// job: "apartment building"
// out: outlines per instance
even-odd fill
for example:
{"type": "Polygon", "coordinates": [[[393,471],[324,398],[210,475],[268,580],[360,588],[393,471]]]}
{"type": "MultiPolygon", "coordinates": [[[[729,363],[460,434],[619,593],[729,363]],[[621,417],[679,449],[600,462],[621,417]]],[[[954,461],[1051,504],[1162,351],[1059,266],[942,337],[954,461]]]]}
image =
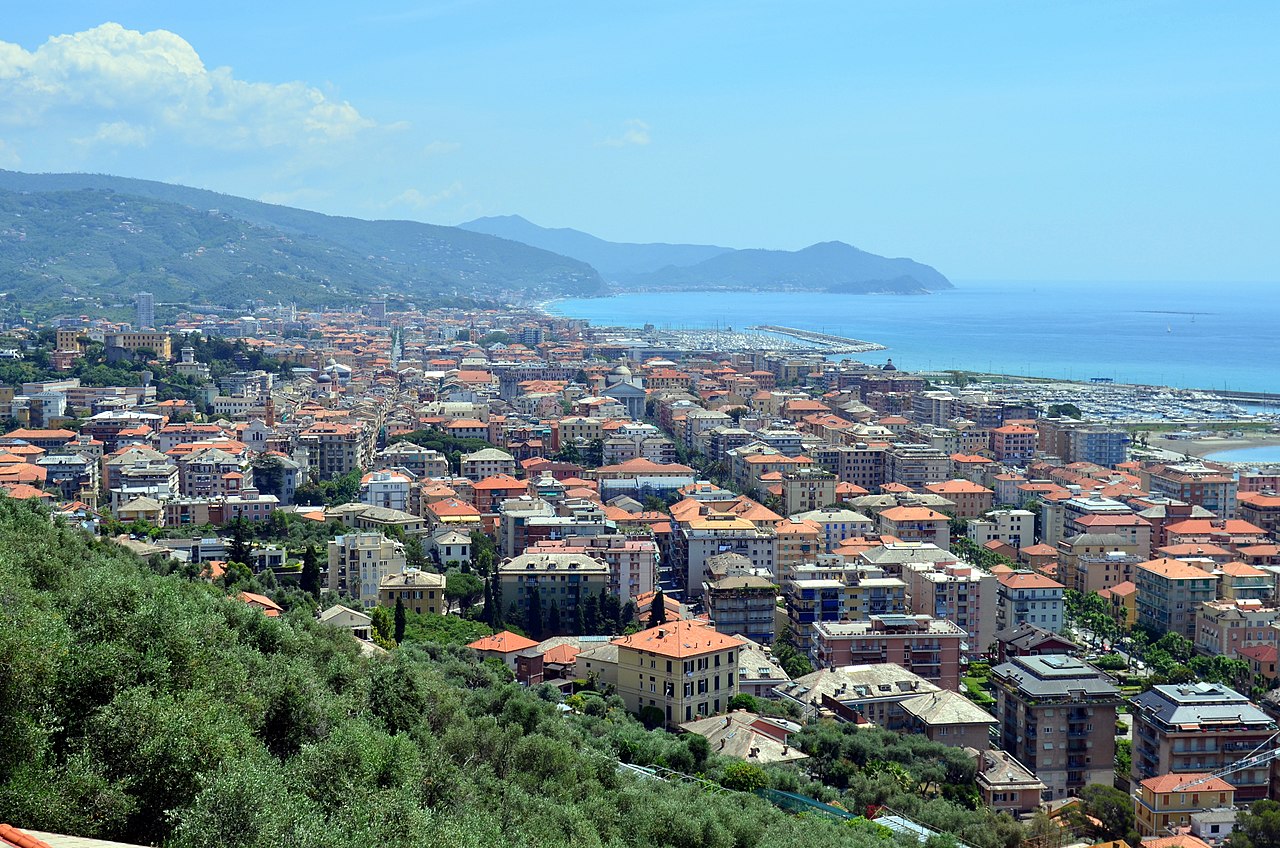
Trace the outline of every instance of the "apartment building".
{"type": "Polygon", "coordinates": [[[781,499],[784,513],[789,514],[819,509],[836,501],[835,491],[837,480],[835,475],[817,466],[804,466],[782,472],[780,483],[782,491],[781,499]]]}
{"type": "Polygon", "coordinates": [[[1034,428],[1016,424],[1007,424],[990,430],[990,447],[993,456],[997,462],[1013,465],[1027,465],[1035,458],[1039,435],[1034,428]]]}
{"type": "MultiPolygon", "coordinates": [[[[1136,782],[1173,773],[1184,775],[1211,773],[1244,758],[1277,732],[1277,723],[1242,694],[1223,684],[1196,682],[1181,684],[1157,685],[1133,699],[1132,779],[1136,782]]],[[[1231,777],[1238,801],[1249,802],[1268,796],[1270,763],[1234,772],[1231,777]]]]}
{"type": "Polygon", "coordinates": [[[865,514],[846,508],[825,506],[823,508],[792,514],[791,520],[817,524],[822,530],[825,551],[829,552],[840,545],[843,540],[853,537],[869,535],[875,529],[875,522],[865,514]]]}
{"type": "Polygon", "coordinates": [[[1170,499],[1204,507],[1220,518],[1235,518],[1237,507],[1238,481],[1236,474],[1227,467],[1196,460],[1178,463],[1158,463],[1144,466],[1138,471],[1142,487],[1149,493],[1166,497],[1170,499]]]}
{"type": "Polygon", "coordinates": [[[407,568],[401,572],[388,575],[381,580],[378,590],[379,605],[394,608],[399,600],[407,610],[420,614],[447,614],[449,605],[445,597],[446,577],[442,574],[427,572],[412,568],[407,568]]]}
{"type": "Polygon", "coordinates": [[[906,583],[910,611],[915,614],[923,614],[952,621],[964,630],[968,636],[966,655],[972,660],[991,649],[995,642],[996,626],[996,580],[994,575],[980,570],[966,563],[910,563],[903,566],[903,577],[906,583]]]}
{"type": "Polygon", "coordinates": [[[460,464],[461,475],[474,482],[500,475],[514,476],[517,472],[517,464],[515,459],[511,454],[496,448],[485,448],[461,457],[460,464]]]}
{"type": "Polygon", "coordinates": [[[574,610],[589,596],[597,595],[608,586],[610,571],[608,564],[583,553],[571,552],[549,552],[532,550],[502,562],[498,566],[497,575],[504,603],[515,603],[518,609],[525,610],[534,591],[540,594],[540,607],[545,611],[556,605],[567,620],[573,620],[574,610]]]}
{"type": "Polygon", "coordinates": [[[382,470],[370,472],[364,475],[361,481],[359,493],[360,502],[369,505],[409,512],[413,482],[407,474],[393,471],[382,470]]]}
{"type": "Polygon", "coordinates": [[[933,482],[942,482],[952,478],[950,456],[948,452],[927,445],[908,443],[899,443],[891,446],[886,452],[885,481],[904,485],[915,491],[923,491],[925,484],[933,482]]]}
{"type": "Polygon", "coordinates": [[[404,547],[400,542],[390,539],[379,533],[350,533],[335,537],[328,544],[328,562],[327,585],[330,590],[358,599],[366,610],[378,605],[380,587],[384,579],[391,574],[403,572],[406,566],[404,547]]]}
{"type": "Polygon", "coordinates": [[[1224,656],[1230,658],[1239,658],[1241,649],[1259,645],[1276,646],[1280,631],[1272,625],[1280,616],[1280,608],[1256,599],[1231,600],[1209,601],[1200,604],[1196,611],[1194,640],[1197,651],[1210,656],[1224,656]]]}
{"type": "Polygon", "coordinates": [[[418,446],[410,442],[404,441],[391,444],[378,453],[375,459],[375,468],[379,470],[384,469],[403,469],[413,475],[416,480],[448,477],[450,472],[447,458],[440,452],[418,446]]]}
{"type": "Polygon", "coordinates": [[[711,513],[681,523],[677,532],[681,534],[686,560],[685,586],[694,591],[706,578],[705,564],[707,559],[718,554],[729,552],[741,554],[750,560],[753,567],[776,576],[777,535],[771,530],[759,528],[749,520],[730,513],[711,513]]]}
{"type": "Polygon", "coordinates": [[[810,652],[816,666],[836,667],[887,662],[897,664],[943,689],[956,690],[959,686],[961,656],[967,652],[965,631],[953,622],[924,615],[887,614],[872,615],[865,621],[820,621],[813,625],[810,652]]]}
{"type": "Polygon", "coordinates": [[[1066,654],[1015,657],[991,669],[991,680],[996,690],[1000,747],[1029,768],[1045,786],[1045,799],[1054,800],[1077,794],[1084,786],[1094,783],[1109,784],[1113,781],[1115,746],[1115,723],[1121,694],[1108,675],[1086,662],[1066,654]]]}
{"type": "Polygon", "coordinates": [[[1196,616],[1201,604],[1217,599],[1216,585],[1219,577],[1181,560],[1163,558],[1137,564],[1134,568],[1134,582],[1137,588],[1137,623],[1155,633],[1175,632],[1191,640],[1195,639],[1196,616]]]}
{"type": "Polygon", "coordinates": [[[994,505],[994,491],[977,483],[962,479],[954,479],[946,481],[925,484],[923,488],[926,492],[946,498],[955,504],[954,515],[960,518],[977,518],[992,509],[994,505]]]}
{"type": "Polygon", "coordinates": [[[728,700],[738,693],[737,655],[746,643],[736,637],[716,632],[706,621],[681,619],[612,640],[617,649],[617,691],[629,711],[637,713],[650,706],[662,712],[668,726],[717,714],[727,708],[728,700]]]}
{"type": "Polygon", "coordinates": [[[325,422],[315,424],[302,431],[299,437],[299,444],[307,448],[310,466],[320,480],[327,480],[361,469],[369,464],[372,458],[372,441],[362,422],[358,421],[353,423],[325,422]]]}
{"type": "Polygon", "coordinates": [[[705,606],[717,633],[740,636],[762,644],[771,644],[775,634],[776,602],[778,590],[770,579],[748,574],[727,576],[702,583],[702,590],[705,606]]]}
{"type": "Polygon", "coordinates": [[[1169,836],[1191,826],[1193,814],[1215,808],[1234,809],[1236,787],[1222,778],[1205,773],[1167,774],[1140,781],[1135,798],[1135,826],[1140,836],[1148,838],[1169,836]]]}
{"type": "Polygon", "coordinates": [[[948,547],[950,540],[950,520],[948,516],[927,507],[898,506],[881,511],[877,517],[880,534],[894,537],[904,542],[931,543],[943,549],[948,547]]]}
{"type": "Polygon", "coordinates": [[[1003,542],[1017,549],[1028,547],[1035,542],[1035,513],[1024,509],[1000,509],[988,511],[982,518],[969,521],[966,531],[967,537],[977,545],[983,545],[996,540],[1003,542]]]}
{"type": "Polygon", "coordinates": [[[1002,574],[997,577],[996,604],[996,630],[1000,631],[1026,623],[1034,624],[1045,630],[1056,632],[1062,630],[1065,587],[1060,583],[1042,574],[1024,570],[1002,574]]]}
{"type": "Polygon", "coordinates": [[[885,481],[886,454],[889,446],[883,443],[869,444],[862,441],[851,445],[817,445],[808,452],[815,462],[835,474],[840,482],[849,483],[870,491],[877,491],[885,481]]]}

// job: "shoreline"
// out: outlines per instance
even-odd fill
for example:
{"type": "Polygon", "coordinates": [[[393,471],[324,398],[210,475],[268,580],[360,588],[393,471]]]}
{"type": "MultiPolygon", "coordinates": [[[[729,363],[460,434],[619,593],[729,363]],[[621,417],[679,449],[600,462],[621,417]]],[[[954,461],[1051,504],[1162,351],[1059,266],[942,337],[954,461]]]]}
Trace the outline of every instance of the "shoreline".
{"type": "Polygon", "coordinates": [[[1172,439],[1151,437],[1148,442],[1151,447],[1175,453],[1185,454],[1211,461],[1219,461],[1225,464],[1249,466],[1278,464],[1280,460],[1273,462],[1215,460],[1213,454],[1241,449],[1262,448],[1280,448],[1280,433],[1265,433],[1259,432],[1246,434],[1239,437],[1221,437],[1213,436],[1194,439],[1172,439]]]}

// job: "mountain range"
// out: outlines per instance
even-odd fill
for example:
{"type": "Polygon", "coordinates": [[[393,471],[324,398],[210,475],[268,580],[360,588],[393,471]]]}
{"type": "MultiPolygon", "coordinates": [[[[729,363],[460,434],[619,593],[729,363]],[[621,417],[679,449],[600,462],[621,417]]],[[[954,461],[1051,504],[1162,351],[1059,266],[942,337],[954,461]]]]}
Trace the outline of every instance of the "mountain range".
{"type": "Polygon", "coordinates": [[[610,282],[633,289],[684,289],[718,287],[742,289],[802,289],[849,293],[915,294],[953,288],[949,280],[933,268],[910,259],[880,257],[838,241],[818,243],[797,251],[737,249],[711,245],[654,243],[644,244],[610,242],[571,228],[542,228],[517,215],[481,218],[458,225],[462,228],[514,240],[588,262],[610,282]]]}
{"type": "Polygon", "coordinates": [[[257,300],[312,307],[339,304],[353,296],[381,294],[438,303],[460,298],[523,302],[555,297],[600,295],[621,289],[801,289],[856,293],[922,293],[952,287],[944,275],[914,260],[883,258],[840,242],[820,243],[798,251],[746,250],[699,244],[637,244],[610,242],[577,230],[542,228],[518,216],[486,217],[453,227],[398,220],[369,220],[334,216],[167,183],[94,174],[32,174],[0,170],[0,289],[33,310],[62,309],[73,303],[106,306],[130,302],[136,290],[150,290],[164,303],[235,307],[257,300]]]}

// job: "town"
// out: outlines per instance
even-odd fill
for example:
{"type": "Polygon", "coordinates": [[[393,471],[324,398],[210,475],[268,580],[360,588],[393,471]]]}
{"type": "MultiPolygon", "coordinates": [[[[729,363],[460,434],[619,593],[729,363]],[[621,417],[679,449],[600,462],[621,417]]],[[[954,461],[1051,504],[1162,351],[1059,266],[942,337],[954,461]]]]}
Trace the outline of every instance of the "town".
{"type": "MultiPolygon", "coordinates": [[[[1256,420],[1230,401],[1201,393],[964,380],[842,358],[881,350],[877,343],[743,331],[622,331],[526,308],[418,308],[397,298],[375,298],[338,312],[265,305],[243,315],[168,308],[138,292],[129,323],[82,315],[11,323],[0,342],[0,487],[9,500],[35,503],[55,519],[228,592],[269,619],[306,610],[377,658],[411,642],[461,645],[512,681],[550,693],[570,713],[620,706],[649,728],[705,738],[705,750],[742,761],[740,787],[764,790],[764,769],[785,768],[840,789],[830,762],[809,743],[816,726],[916,736],[961,752],[971,766],[974,804],[1012,817],[1041,848],[1099,844],[1191,848],[1219,846],[1280,783],[1280,469],[1234,466],[1141,446],[1133,422],[1256,420]]],[[[948,830],[924,814],[885,806],[868,817],[919,841],[948,830]]],[[[838,819],[863,815],[799,792],[788,796],[801,810],[838,819]]],[[[631,765],[647,779],[701,780],[680,768],[631,765]]]]}

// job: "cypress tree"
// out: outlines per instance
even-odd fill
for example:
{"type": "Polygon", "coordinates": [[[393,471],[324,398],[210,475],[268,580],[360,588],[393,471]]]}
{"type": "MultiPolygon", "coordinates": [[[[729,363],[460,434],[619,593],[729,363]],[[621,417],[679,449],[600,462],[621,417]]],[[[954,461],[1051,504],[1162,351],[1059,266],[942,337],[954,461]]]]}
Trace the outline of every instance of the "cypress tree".
{"type": "Polygon", "coordinates": [[[394,618],[394,637],[397,644],[401,643],[404,638],[407,622],[407,613],[401,596],[397,596],[394,618]]]}
{"type": "Polygon", "coordinates": [[[303,551],[303,564],[300,579],[300,588],[305,592],[318,597],[320,590],[320,571],[318,561],[318,555],[314,545],[308,545],[303,551]]]}
{"type": "Polygon", "coordinates": [[[541,642],[543,630],[543,615],[540,591],[536,587],[529,594],[525,627],[530,637],[541,642]]]}
{"type": "Polygon", "coordinates": [[[658,588],[654,594],[649,618],[648,627],[655,627],[665,623],[666,619],[665,597],[662,589],[658,588]]]}
{"type": "Polygon", "coordinates": [[[547,617],[547,635],[552,636],[561,635],[562,629],[561,610],[557,601],[552,600],[551,604],[547,617]]]}

